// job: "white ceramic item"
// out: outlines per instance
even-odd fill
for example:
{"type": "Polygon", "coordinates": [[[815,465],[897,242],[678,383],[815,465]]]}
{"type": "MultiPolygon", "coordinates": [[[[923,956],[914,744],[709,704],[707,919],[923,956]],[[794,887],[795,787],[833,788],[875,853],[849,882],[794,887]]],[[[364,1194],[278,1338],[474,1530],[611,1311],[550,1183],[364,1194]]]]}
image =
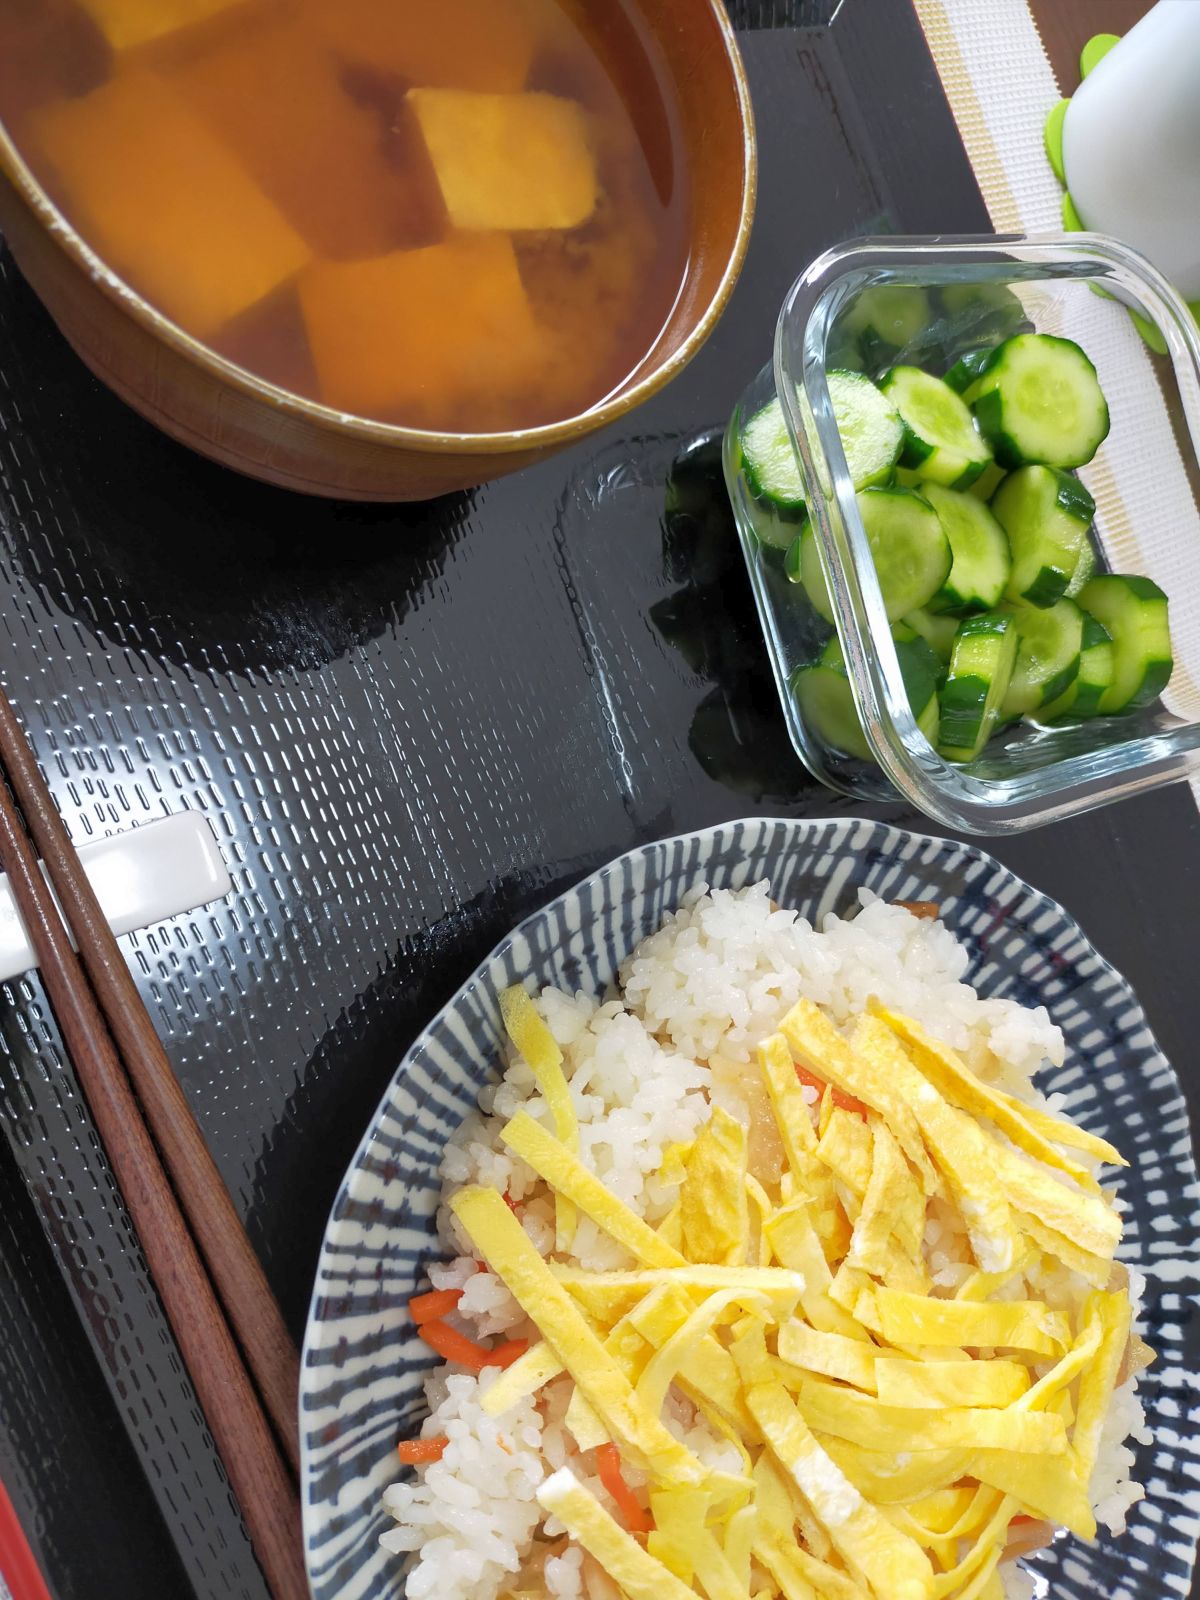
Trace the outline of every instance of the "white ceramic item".
{"type": "Polygon", "coordinates": [[[1094,68],[1071,99],[1063,126],[1063,155],[1067,186],[1082,222],[1091,230],[1109,233],[1140,249],[1188,300],[1200,299],[1200,0],[1160,0],[1094,68]]]}
{"type": "MultiPolygon", "coordinates": [[[[154,924],[222,897],[230,891],[231,880],[209,823],[194,812],[182,812],[79,847],[78,854],[110,926],[117,935],[154,924]]],[[[37,964],[13,897],[7,876],[0,875],[0,982],[13,978],[37,964]]]]}

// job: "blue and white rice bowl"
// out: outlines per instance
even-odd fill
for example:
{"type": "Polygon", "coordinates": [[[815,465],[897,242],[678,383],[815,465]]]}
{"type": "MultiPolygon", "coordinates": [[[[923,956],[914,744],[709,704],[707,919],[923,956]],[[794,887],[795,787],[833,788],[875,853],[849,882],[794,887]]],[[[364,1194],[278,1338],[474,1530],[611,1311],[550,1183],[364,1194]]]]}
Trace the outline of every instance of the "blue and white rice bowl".
{"type": "MultiPolygon", "coordinates": [[[[388,1600],[406,1593],[406,1558],[387,1547],[421,1545],[408,1600],[475,1600],[508,1587],[489,1563],[510,1533],[516,1549],[539,1516],[532,1495],[545,1458],[556,1466],[557,1421],[509,1416],[504,1458],[485,1452],[477,1463],[487,1538],[472,1537],[472,1495],[450,1531],[421,1489],[400,1488],[395,1443],[418,1433],[428,1410],[426,1380],[439,1361],[415,1335],[406,1302],[424,1287],[465,1284],[471,1268],[452,1263],[458,1246],[437,1223],[444,1180],[507,1183],[513,1158],[496,1152],[483,1112],[507,1115],[531,1087],[517,1074],[496,1094],[505,1059],[497,995],[513,982],[563,991],[545,1010],[572,1064],[584,1057],[597,1125],[617,1106],[625,1113],[618,1138],[581,1135],[599,1176],[652,1219],[665,1198],[653,1190],[663,1144],[691,1136],[708,1097],[736,1091],[737,1067],[799,994],[816,1000],[838,1021],[876,996],[917,1017],[957,1050],[986,1045],[1016,1082],[1044,1062],[1035,1082],[1061,1114],[1116,1144],[1131,1162],[1114,1180],[1126,1227],[1119,1253],[1142,1300],[1138,1330],[1158,1356],[1138,1388],[1118,1391],[1092,1493],[1099,1520],[1113,1523],[1091,1546],[1065,1536],[1027,1559],[1008,1592],[1147,1600],[1189,1595],[1198,1533],[1200,1458],[1195,1429],[1195,1296],[1200,1283],[1200,1199],[1184,1099],[1131,991],[1062,909],[975,848],[863,821],[746,821],[646,846],[611,863],[520,925],[477,970],[404,1056],[340,1189],[320,1256],[304,1351],[301,1390],[304,1533],[315,1600],[388,1600]],[[768,885],[737,900],[719,894],[629,962],[632,951],[705,890],[741,890],[768,885]],[[652,1023],[655,1041],[617,1005],[600,1006],[621,973],[627,1001],[652,1023]],[[936,901],[942,923],[921,922],[876,901],[936,901]]],[[[483,1272],[471,1287],[474,1332],[502,1334],[513,1321],[504,1286],[483,1272]]],[[[431,1388],[442,1415],[478,1420],[474,1377],[431,1388]]],[[[578,1561],[565,1557],[546,1583],[563,1600],[580,1595],[578,1561]]],[[[581,1242],[604,1267],[604,1239],[581,1242]]]]}

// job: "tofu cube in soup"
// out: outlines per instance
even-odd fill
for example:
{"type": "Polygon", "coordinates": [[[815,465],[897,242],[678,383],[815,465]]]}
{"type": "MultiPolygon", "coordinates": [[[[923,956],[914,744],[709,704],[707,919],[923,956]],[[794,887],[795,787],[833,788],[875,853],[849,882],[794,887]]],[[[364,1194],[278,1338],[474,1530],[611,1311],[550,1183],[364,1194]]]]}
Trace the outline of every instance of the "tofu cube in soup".
{"type": "Polygon", "coordinates": [[[314,262],[298,279],[300,299],[323,400],[344,411],[385,417],[400,408],[416,418],[452,415],[457,403],[487,404],[489,394],[536,381],[543,356],[542,338],[524,289],[510,239],[498,235],[454,236],[440,244],[355,263],[314,262]]]}
{"type": "Polygon", "coordinates": [[[145,69],[125,71],[85,97],[50,104],[34,118],[37,140],[49,165],[51,192],[63,199],[89,241],[108,264],[167,315],[204,338],[294,274],[310,256],[306,244],[233,153],[165,81],[145,69]]]}
{"type": "Polygon", "coordinates": [[[350,93],[356,86],[327,44],[294,21],[284,20],[242,31],[181,63],[170,76],[216,137],[236,151],[252,176],[317,254],[338,260],[380,255],[408,245],[434,242],[444,229],[444,216],[434,179],[414,127],[410,160],[395,161],[389,148],[403,105],[398,89],[389,99],[350,93]]]}
{"type": "Polygon", "coordinates": [[[572,229],[587,221],[596,207],[596,173],[585,113],[577,103],[548,93],[489,94],[447,89],[415,89],[409,94],[452,225],[458,229],[518,231],[572,229]]]}

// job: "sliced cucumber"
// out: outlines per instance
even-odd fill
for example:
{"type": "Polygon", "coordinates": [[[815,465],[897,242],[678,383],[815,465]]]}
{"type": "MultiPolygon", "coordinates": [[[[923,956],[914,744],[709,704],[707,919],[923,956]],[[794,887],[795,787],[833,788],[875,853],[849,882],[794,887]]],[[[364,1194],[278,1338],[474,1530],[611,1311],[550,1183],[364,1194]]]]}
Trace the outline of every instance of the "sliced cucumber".
{"type": "Polygon", "coordinates": [[[952,334],[960,343],[966,340],[979,341],[986,339],[990,347],[1030,326],[1024,306],[1015,294],[1002,284],[950,284],[940,290],[941,305],[952,334]]]}
{"type": "Polygon", "coordinates": [[[761,544],[772,549],[786,551],[796,537],[796,523],[794,515],[786,513],[767,502],[760,500],[752,508],[752,526],[754,534],[761,544]]]}
{"type": "Polygon", "coordinates": [[[993,353],[994,345],[969,351],[958,359],[945,374],[944,381],[959,395],[965,394],[978,379],[983,368],[990,359],[993,353]]]}
{"type": "Polygon", "coordinates": [[[953,644],[958,628],[958,619],[952,616],[935,614],[927,608],[917,608],[903,616],[902,622],[925,639],[943,666],[942,678],[945,677],[944,667],[950,661],[953,644]]]}
{"type": "Polygon", "coordinates": [[[1011,572],[1012,563],[1007,535],[988,507],[970,494],[928,483],[923,495],[936,511],[952,550],[952,568],[946,582],[929,603],[929,610],[968,612],[989,610],[998,605],[1004,594],[1011,572]]]}
{"type": "MultiPolygon", "coordinates": [[[[875,760],[859,719],[840,642],[836,635],[828,640],[816,662],[793,673],[792,686],[804,721],[823,743],[842,753],[868,760],[875,760]]],[[[934,744],[937,740],[940,711],[937,693],[941,664],[922,638],[912,629],[898,623],[893,629],[898,659],[914,718],[920,731],[934,744]]]]}
{"type": "Polygon", "coordinates": [[[919,338],[932,320],[932,308],[927,292],[915,286],[881,285],[863,290],[845,312],[840,327],[857,336],[862,354],[868,366],[876,368],[919,338]]]}
{"type": "MultiPolygon", "coordinates": [[[[987,464],[978,478],[970,484],[965,492],[984,502],[990,501],[995,491],[1006,475],[1006,471],[993,461],[987,464]]],[[[923,493],[928,482],[919,467],[915,469],[899,466],[894,471],[893,481],[900,486],[914,488],[923,493]]]]}
{"type": "Polygon", "coordinates": [[[785,569],[790,580],[802,584],[810,602],[818,615],[831,625],[834,621],[833,609],[823,568],[815,530],[811,520],[806,520],[795,542],[789,549],[785,558],[785,569]]]}
{"type": "Polygon", "coordinates": [[[1017,633],[1017,652],[1011,679],[999,712],[1003,721],[1026,716],[1059,699],[1074,682],[1079,673],[1085,617],[1079,606],[1069,599],[1062,599],[1049,609],[1015,605],[1005,608],[1013,619],[1017,633]]]}
{"type": "Polygon", "coordinates": [[[829,641],[816,663],[795,670],[791,683],[802,720],[820,742],[838,752],[865,760],[874,759],[861,725],[839,641],[836,636],[829,641]]]}
{"type": "Polygon", "coordinates": [[[1043,334],[1023,333],[1000,344],[967,395],[981,430],[992,443],[997,461],[1010,468],[1031,462],[1069,469],[1089,462],[1109,431],[1109,412],[1092,363],[1075,342],[1043,334]]]}
{"type": "Polygon", "coordinates": [[[923,479],[952,487],[968,487],[992,459],[991,448],[976,429],[967,405],[944,381],[911,366],[896,366],[881,380],[880,387],[899,413],[905,429],[902,465],[920,469],[923,479]]]}
{"type": "MultiPolygon", "coordinates": [[[[858,489],[888,478],[901,451],[903,430],[900,420],[878,388],[859,372],[830,371],[827,378],[831,401],[852,480],[858,489]]],[[[750,492],[786,515],[804,511],[804,485],[778,397],[759,410],[744,427],[741,443],[743,467],[750,492]]]]}
{"type": "MultiPolygon", "coordinates": [[[[785,553],[784,566],[786,576],[793,584],[804,584],[811,598],[813,590],[805,577],[805,551],[809,548],[808,563],[816,562],[819,569],[819,555],[813,542],[815,538],[810,522],[806,519],[799,533],[794,536],[785,553]]],[[[827,622],[832,622],[832,615],[821,614],[827,622]]],[[[814,606],[820,611],[820,607],[813,601],[814,606]]]]}
{"type": "MultiPolygon", "coordinates": [[[[856,498],[889,619],[894,622],[913,609],[926,605],[947,579],[952,561],[950,546],[936,513],[926,500],[911,491],[897,488],[870,488],[860,492],[856,498]]],[[[832,623],[833,613],[813,525],[806,521],[796,545],[785,560],[790,576],[794,567],[817,613],[832,623]]]]}
{"type": "Polygon", "coordinates": [[[826,374],[830,397],[851,478],[856,490],[888,481],[900,455],[903,443],[903,425],[896,411],[879,389],[862,372],[832,371],[826,374]]]}
{"type": "Polygon", "coordinates": [[[1011,678],[1017,650],[1017,630],[1012,618],[994,611],[969,617],[959,627],[953,649],[949,673],[940,693],[941,721],[938,750],[948,760],[966,763],[975,759],[994,732],[1001,707],[1011,678]]]}
{"type": "Polygon", "coordinates": [[[858,493],[857,504],[871,548],[889,620],[895,621],[910,611],[926,605],[944,583],[952,565],[952,552],[937,514],[925,499],[912,491],[892,488],[871,488],[858,493]]]}
{"type": "Polygon", "coordinates": [[[1081,546],[1075,569],[1066,591],[1066,598],[1076,598],[1083,588],[1097,572],[1097,557],[1090,538],[1085,538],[1081,546]]]}
{"type": "Polygon", "coordinates": [[[1079,593],[1079,605],[1106,628],[1113,641],[1114,665],[1112,684],[1099,697],[1098,714],[1106,716],[1143,707],[1156,700],[1170,679],[1173,663],[1166,595],[1152,580],[1135,575],[1105,575],[1094,577],[1079,593]]]}
{"type": "Polygon", "coordinates": [[[996,490],[1006,475],[1005,470],[993,461],[986,466],[981,474],[969,487],[968,492],[977,498],[986,502],[991,500],[996,490]]]}
{"type": "Polygon", "coordinates": [[[1091,496],[1078,480],[1055,468],[1031,464],[1008,474],[990,501],[992,511],[1008,535],[1013,565],[1007,589],[1008,598],[1037,606],[1050,606],[1063,597],[1074,575],[1095,509],[1091,496]]]}
{"type": "Polygon", "coordinates": [[[1073,682],[1059,698],[1044,706],[1035,716],[1038,722],[1053,723],[1064,719],[1083,720],[1099,715],[1100,701],[1113,684],[1115,670],[1115,654],[1112,639],[1106,628],[1095,618],[1084,612],[1079,671],[1073,682]]]}
{"type": "Polygon", "coordinates": [[[940,735],[940,702],[936,693],[928,702],[924,710],[918,714],[914,713],[917,728],[934,748],[938,746],[940,735]]]}
{"type": "Polygon", "coordinates": [[[913,716],[919,729],[932,744],[936,745],[940,721],[938,691],[944,675],[943,663],[922,635],[909,624],[900,621],[891,627],[897,656],[913,716]]]}
{"type": "Polygon", "coordinates": [[[865,373],[865,365],[857,336],[839,326],[831,336],[826,350],[827,370],[851,371],[858,373],[865,373]]]}
{"type": "Polygon", "coordinates": [[[791,513],[793,517],[802,513],[805,505],[805,490],[780,401],[775,397],[753,415],[744,426],[741,437],[742,467],[750,493],[785,515],[791,513]]]}

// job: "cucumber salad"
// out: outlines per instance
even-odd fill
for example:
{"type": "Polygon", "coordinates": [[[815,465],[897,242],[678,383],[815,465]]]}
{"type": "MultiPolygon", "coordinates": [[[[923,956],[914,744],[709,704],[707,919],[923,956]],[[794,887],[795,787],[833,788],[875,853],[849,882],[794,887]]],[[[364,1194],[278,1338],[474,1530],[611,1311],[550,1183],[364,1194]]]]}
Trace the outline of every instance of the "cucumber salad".
{"type": "MultiPolygon", "coordinates": [[[[919,365],[893,364],[875,382],[853,364],[879,370],[918,334],[931,304],[922,290],[891,288],[865,292],[855,309],[845,369],[828,371],[830,398],[916,724],[947,761],[974,762],[992,738],[1020,719],[1046,727],[1131,712],[1155,702],[1173,670],[1166,595],[1147,577],[1102,571],[1092,529],[1095,501],[1072,470],[1090,462],[1109,431],[1109,411],[1092,363],[1077,343],[1026,330],[961,355],[942,376],[919,365]]],[[[783,550],[785,571],[821,621],[826,643],[791,679],[803,716],[818,738],[845,755],[872,759],[854,702],[814,529],[805,512],[805,492],[778,399],[751,416],[741,431],[741,456],[747,488],[763,508],[767,541],[783,550]]]]}

